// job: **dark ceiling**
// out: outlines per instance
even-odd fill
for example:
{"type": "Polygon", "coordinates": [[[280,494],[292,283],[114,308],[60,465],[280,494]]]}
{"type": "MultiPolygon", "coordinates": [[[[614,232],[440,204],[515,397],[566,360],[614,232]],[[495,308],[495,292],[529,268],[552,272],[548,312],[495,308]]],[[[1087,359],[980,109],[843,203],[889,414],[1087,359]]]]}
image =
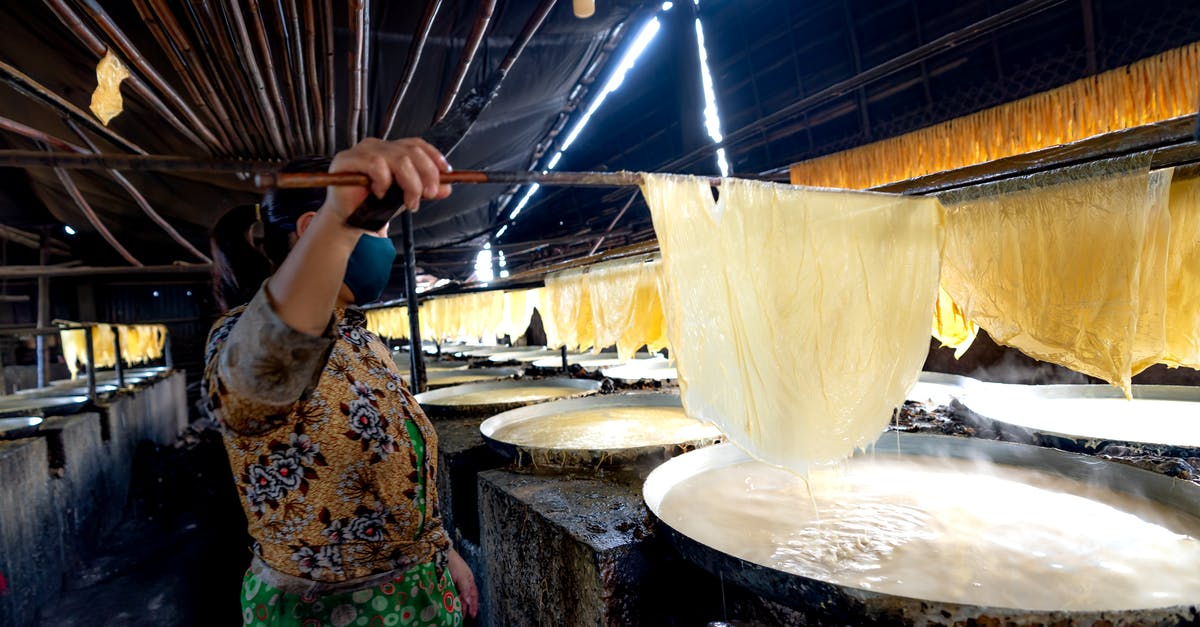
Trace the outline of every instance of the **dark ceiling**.
{"type": "MultiPolygon", "coordinates": [[[[658,170],[714,174],[716,167],[704,123],[694,24],[697,11],[703,22],[717,99],[734,172],[747,175],[779,171],[790,163],[903,133],[1035,93],[1200,39],[1200,3],[1193,0],[1069,0],[1034,3],[996,0],[710,0],[677,0],[669,11],[662,4],[597,0],[597,16],[584,21],[572,17],[570,3],[561,1],[518,62],[496,99],[451,158],[457,168],[528,169],[553,128],[561,127],[581,79],[593,89],[582,93],[585,107],[641,25],[656,15],[662,30],[560,163],[557,170],[658,170]],[[964,32],[1002,12],[1035,4],[1045,7],[1014,22],[959,41],[935,54],[764,126],[758,123],[781,109],[947,35],[964,32]]],[[[507,220],[512,201],[501,186],[458,186],[452,200],[423,207],[417,219],[418,262],[426,271],[460,280],[470,274],[476,251],[491,237],[513,268],[586,253],[632,195],[629,190],[542,189],[511,225],[507,220]]],[[[96,60],[43,4],[8,2],[0,29],[0,56],[81,107],[88,103],[96,60]]],[[[423,132],[446,89],[478,7],[476,0],[444,2],[402,110],[399,135],[423,132]]],[[[369,106],[375,130],[398,80],[425,2],[373,2],[369,106]]],[[[224,207],[251,197],[248,193],[180,177],[140,176],[135,179],[157,209],[190,240],[201,246],[206,229],[224,207]]],[[[147,219],[122,191],[99,175],[77,175],[85,194],[116,236],[148,264],[191,259],[147,219]]],[[[81,228],[72,252],[91,263],[124,263],[90,232],[49,171],[31,171],[34,189],[50,211],[29,202],[11,171],[5,178],[16,195],[0,207],[5,223],[34,228],[49,218],[81,228]]],[[[477,85],[498,63],[538,2],[500,2],[462,91],[477,85]]],[[[200,154],[126,89],[127,111],[111,123],[113,129],[143,144],[151,152],[200,154]]],[[[0,87],[0,114],[77,142],[57,118],[11,89],[0,87]]],[[[122,2],[106,8],[160,72],[172,80],[171,68],[135,11],[122,2]]],[[[651,238],[648,211],[637,198],[606,238],[604,248],[651,238]]],[[[337,28],[339,113],[346,110],[347,3],[334,1],[337,28]]],[[[10,147],[30,148],[29,141],[6,135],[10,147]]]]}

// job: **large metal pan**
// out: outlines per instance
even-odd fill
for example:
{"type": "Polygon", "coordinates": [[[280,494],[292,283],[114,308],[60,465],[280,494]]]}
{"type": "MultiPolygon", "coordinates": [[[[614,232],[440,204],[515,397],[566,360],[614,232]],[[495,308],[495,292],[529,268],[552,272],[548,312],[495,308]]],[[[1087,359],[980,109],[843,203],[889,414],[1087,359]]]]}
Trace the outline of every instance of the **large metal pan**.
{"type": "Polygon", "coordinates": [[[434,390],[452,386],[517,377],[522,374],[522,370],[514,367],[492,368],[461,369],[427,372],[427,385],[430,390],[434,390]]]}
{"type": "Polygon", "coordinates": [[[459,385],[421,393],[414,397],[429,416],[438,418],[459,417],[486,417],[516,408],[539,403],[594,394],[600,390],[600,382],[585,379],[547,378],[538,380],[500,381],[459,385]],[[544,387],[558,388],[562,393],[550,398],[528,401],[466,404],[456,403],[454,399],[470,394],[498,391],[508,391],[544,387]]]}
{"type": "MultiPolygon", "coordinates": [[[[607,410],[623,408],[678,408],[680,417],[685,418],[679,395],[650,393],[611,395],[569,399],[534,405],[508,411],[485,420],[480,427],[484,440],[497,452],[520,465],[596,468],[606,466],[631,465],[651,460],[663,461],[687,451],[721,441],[724,437],[716,426],[697,423],[700,432],[667,441],[644,442],[631,440],[618,447],[543,447],[513,442],[497,437],[497,433],[514,424],[535,421],[551,423],[558,417],[585,410],[607,410]]],[[[659,413],[647,414],[647,420],[653,420],[659,413]]]]}
{"type": "Polygon", "coordinates": [[[1096,453],[1112,446],[1119,446],[1130,452],[1171,457],[1200,457],[1200,388],[1181,386],[1137,385],[1132,387],[1133,401],[1127,400],[1120,389],[1107,385],[1024,385],[974,382],[958,400],[970,411],[968,418],[994,421],[999,428],[995,430],[1008,440],[1031,443],[1075,452],[1096,453]]]}
{"type": "Polygon", "coordinates": [[[25,438],[37,434],[44,419],[37,416],[18,416],[20,417],[0,418],[0,440],[25,438]]]}
{"type": "Polygon", "coordinates": [[[494,363],[501,363],[516,362],[529,363],[543,358],[555,356],[559,352],[540,346],[527,347],[510,347],[509,350],[497,352],[487,356],[488,361],[494,363]]]}
{"type": "Polygon", "coordinates": [[[670,360],[662,357],[656,357],[647,359],[638,359],[618,365],[601,368],[601,374],[611,379],[628,383],[643,381],[674,381],[678,379],[678,374],[677,370],[670,360]]]}
{"type": "Polygon", "coordinates": [[[67,415],[75,413],[87,405],[89,398],[85,395],[71,395],[69,396],[39,397],[10,396],[0,397],[0,417],[39,415],[47,416],[54,415],[67,415]]]}
{"type": "MultiPolygon", "coordinates": [[[[793,608],[815,624],[827,625],[1057,625],[1070,626],[1195,625],[1200,621],[1200,590],[1196,591],[1196,603],[1169,607],[1120,611],[1038,611],[949,603],[899,596],[809,578],[740,559],[692,539],[659,518],[659,524],[674,545],[687,558],[710,572],[762,596],[793,608]]],[[[869,454],[949,457],[1028,467],[1151,499],[1190,516],[1200,517],[1200,486],[1122,464],[1058,450],[1004,442],[954,437],[885,433],[869,454]]],[[[644,483],[643,494],[650,511],[659,516],[664,497],[674,486],[704,471],[750,461],[748,455],[730,443],[700,449],[672,459],[655,469],[644,483]]]]}

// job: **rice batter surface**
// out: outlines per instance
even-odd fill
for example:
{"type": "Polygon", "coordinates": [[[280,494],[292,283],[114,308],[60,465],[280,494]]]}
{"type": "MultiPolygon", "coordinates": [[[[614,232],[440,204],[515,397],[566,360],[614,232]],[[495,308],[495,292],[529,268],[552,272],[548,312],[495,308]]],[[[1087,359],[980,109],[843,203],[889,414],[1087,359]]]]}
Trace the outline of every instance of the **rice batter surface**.
{"type": "Polygon", "coordinates": [[[879,455],[852,458],[842,470],[815,471],[810,477],[811,495],[802,476],[752,460],[705,471],[677,484],[663,497],[661,518],[678,531],[709,546],[751,562],[814,579],[889,594],[944,602],[1033,610],[1108,610],[1149,608],[1196,603],[1200,597],[1200,520],[1144,499],[1032,469],[963,460],[879,455]]]}
{"type": "Polygon", "coordinates": [[[599,450],[673,444],[721,436],[716,426],[687,417],[682,408],[660,407],[612,407],[577,410],[556,415],[525,419],[498,427],[491,438],[522,446],[552,449],[588,449],[599,450]]]}

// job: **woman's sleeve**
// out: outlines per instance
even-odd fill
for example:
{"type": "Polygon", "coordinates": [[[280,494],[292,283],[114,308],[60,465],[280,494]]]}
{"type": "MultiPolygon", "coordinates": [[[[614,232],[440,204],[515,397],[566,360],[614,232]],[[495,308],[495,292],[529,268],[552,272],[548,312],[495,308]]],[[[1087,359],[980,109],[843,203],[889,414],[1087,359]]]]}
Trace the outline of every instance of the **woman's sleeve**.
{"type": "Polygon", "coordinates": [[[225,427],[236,433],[253,434],[266,432],[285,423],[294,406],[315,383],[333,345],[332,323],[323,336],[311,336],[292,329],[278,317],[265,290],[261,288],[241,313],[229,315],[218,321],[209,337],[204,378],[204,394],[209,413],[225,427]]]}

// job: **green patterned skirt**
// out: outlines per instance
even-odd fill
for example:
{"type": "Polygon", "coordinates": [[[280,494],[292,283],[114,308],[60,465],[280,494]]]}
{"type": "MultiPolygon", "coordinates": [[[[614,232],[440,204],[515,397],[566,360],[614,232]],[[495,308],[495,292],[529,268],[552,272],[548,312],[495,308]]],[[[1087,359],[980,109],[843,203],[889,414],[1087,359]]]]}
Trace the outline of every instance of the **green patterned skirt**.
{"type": "Polygon", "coordinates": [[[387,582],[371,588],[310,598],[281,591],[262,582],[254,573],[247,571],[243,582],[241,599],[243,624],[251,627],[384,626],[423,626],[456,627],[463,624],[462,605],[447,568],[439,575],[433,563],[427,563],[415,567],[387,582]]]}

